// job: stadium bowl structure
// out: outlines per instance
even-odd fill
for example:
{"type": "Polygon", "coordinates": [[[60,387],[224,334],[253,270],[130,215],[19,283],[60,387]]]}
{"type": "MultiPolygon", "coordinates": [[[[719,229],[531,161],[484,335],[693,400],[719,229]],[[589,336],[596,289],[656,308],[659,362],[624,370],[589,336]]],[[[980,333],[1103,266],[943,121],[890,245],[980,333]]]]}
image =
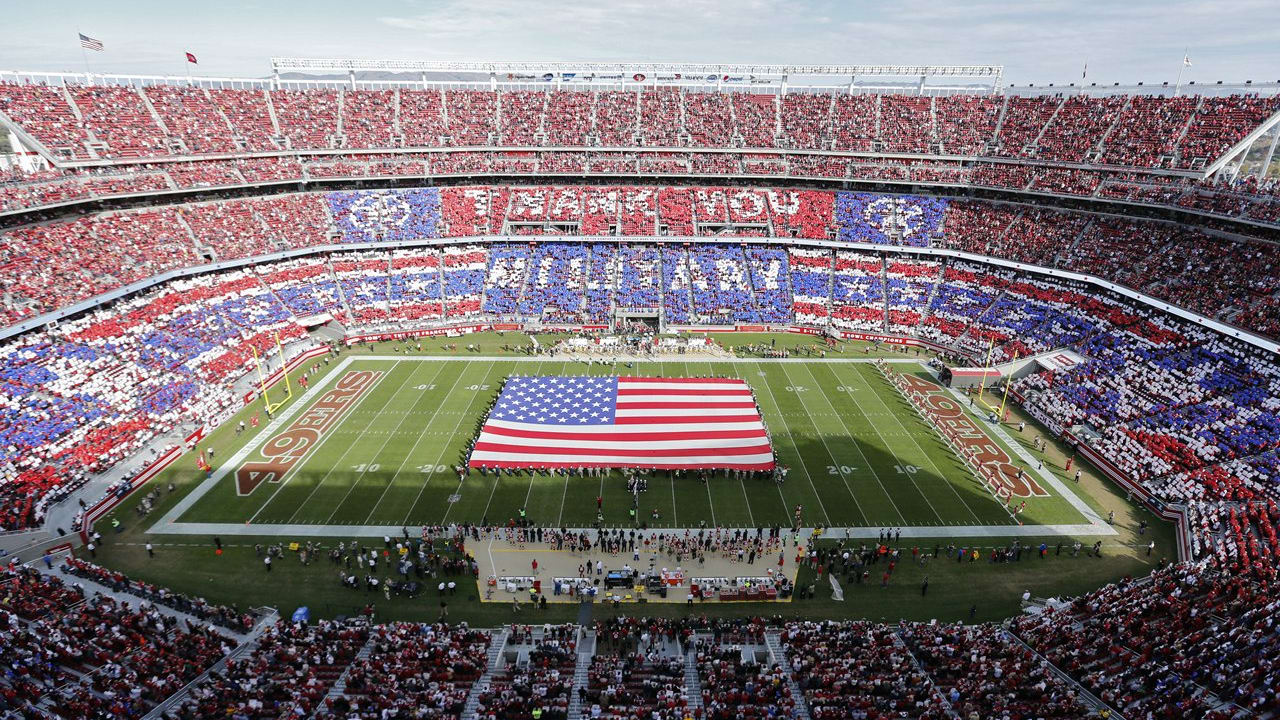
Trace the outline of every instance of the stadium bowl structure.
{"type": "MultiPolygon", "coordinates": [[[[0,123],[24,160],[0,178],[0,527],[0,547],[33,564],[4,575],[15,592],[5,612],[86,629],[97,619],[137,627],[148,648],[123,660],[139,678],[180,656],[182,671],[150,684],[125,714],[164,710],[200,718],[265,700],[281,711],[321,716],[428,705],[447,717],[586,717],[591,707],[725,717],[733,705],[780,717],[847,717],[855,711],[1014,712],[1220,717],[1275,711],[1265,677],[1200,671],[1225,638],[1249,632],[1266,661],[1276,654],[1275,637],[1257,628],[1278,566],[1280,199],[1269,176],[1280,127],[1280,87],[1252,86],[1202,94],[916,87],[903,91],[777,83],[673,79],[636,69],[611,81],[469,83],[95,78],[0,74],[0,123]],[[592,382],[725,378],[748,388],[774,458],[747,474],[714,462],[683,473],[621,469],[469,461],[508,378],[588,377],[592,382]],[[222,628],[175,635],[112,599],[82,599],[37,559],[69,542],[76,557],[61,569],[93,589],[158,598],[155,584],[181,591],[160,604],[222,628]],[[575,598],[530,616],[567,624],[584,590],[600,623],[495,629],[329,620],[356,610],[385,619],[455,618],[504,625],[535,581],[538,592],[575,598]],[[222,606],[308,605],[323,621],[303,627],[190,599],[198,594],[222,606]],[[1006,625],[888,625],[847,619],[974,621],[1004,619],[1020,607],[1024,588],[1036,611],[1006,625]],[[837,678],[850,658],[875,675],[918,679],[887,692],[837,678]],[[993,662],[1015,681],[1004,700],[965,685],[993,662]],[[313,656],[303,693],[269,658],[313,656]],[[1172,628],[1165,644],[1130,626],[1135,606],[1172,628]],[[645,627],[658,642],[652,656],[612,669],[645,627]],[[669,602],[646,624],[624,618],[660,589],[669,602]],[[704,554],[743,573],[736,580],[698,575],[704,554]],[[202,676],[231,649],[249,658],[223,674],[202,676]],[[1147,678],[1125,668],[1157,656],[1171,661],[1147,678]],[[424,673],[444,688],[432,694],[403,678],[424,673]],[[251,699],[237,682],[253,677],[266,689],[251,699]],[[1064,606],[1040,598],[1090,593],[1064,606]]],[[[90,688],[66,672],[96,668],[121,648],[77,630],[87,665],[61,656],[48,676],[8,684],[17,699],[76,718],[94,716],[126,681],[90,688]]],[[[13,642],[32,658],[48,649],[24,627],[13,642]]]]}

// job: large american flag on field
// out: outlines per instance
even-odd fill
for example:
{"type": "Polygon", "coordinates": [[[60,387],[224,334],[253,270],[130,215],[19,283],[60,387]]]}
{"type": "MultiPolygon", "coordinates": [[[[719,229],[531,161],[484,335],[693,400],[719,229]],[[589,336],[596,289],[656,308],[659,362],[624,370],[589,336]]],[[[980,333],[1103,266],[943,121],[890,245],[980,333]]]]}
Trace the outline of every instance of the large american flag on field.
{"type": "Polygon", "coordinates": [[[485,423],[471,455],[470,467],[533,468],[627,467],[672,469],[727,468],[746,470],[771,470],[775,466],[771,445],[749,386],[743,380],[724,378],[659,378],[580,376],[509,377],[485,423]]]}

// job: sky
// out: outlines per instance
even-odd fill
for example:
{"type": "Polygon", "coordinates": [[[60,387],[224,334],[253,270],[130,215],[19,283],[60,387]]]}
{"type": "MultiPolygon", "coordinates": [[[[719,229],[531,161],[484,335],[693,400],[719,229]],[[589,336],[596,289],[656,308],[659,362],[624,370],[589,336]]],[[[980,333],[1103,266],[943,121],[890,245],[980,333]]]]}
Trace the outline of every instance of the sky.
{"type": "Polygon", "coordinates": [[[3,12],[5,31],[0,44],[0,70],[81,72],[87,66],[76,37],[78,31],[103,41],[105,52],[87,52],[92,72],[185,75],[184,51],[197,55],[196,75],[258,77],[268,74],[270,56],[422,60],[647,61],[797,64],[992,64],[1005,66],[1005,82],[1016,85],[1079,82],[1086,62],[1089,83],[1175,82],[1185,52],[1191,59],[1182,81],[1280,81],[1280,0],[1033,0],[949,2],[942,0],[598,0],[313,0],[309,2],[224,0],[200,3],[147,0],[27,2],[16,4],[3,12]]]}

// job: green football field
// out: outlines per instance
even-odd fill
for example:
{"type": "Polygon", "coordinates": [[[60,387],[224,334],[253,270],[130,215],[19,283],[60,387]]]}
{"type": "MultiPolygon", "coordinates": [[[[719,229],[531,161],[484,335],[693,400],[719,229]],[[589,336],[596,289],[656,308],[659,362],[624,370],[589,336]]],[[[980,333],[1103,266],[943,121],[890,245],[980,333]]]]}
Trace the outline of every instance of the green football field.
{"type": "MultiPolygon", "coordinates": [[[[746,379],[756,394],[781,462],[791,467],[786,482],[732,479],[720,474],[707,482],[655,473],[639,499],[639,518],[651,527],[752,526],[790,525],[796,505],[803,506],[803,524],[830,527],[1003,527],[1084,524],[1088,497],[1074,498],[1070,482],[1040,483],[1044,493],[1026,499],[1025,510],[1014,517],[916,414],[906,400],[868,362],[678,361],[636,363],[632,368],[538,359],[408,357],[388,354],[384,356],[351,354],[313,383],[308,394],[296,399],[273,423],[219,448],[214,476],[161,520],[194,532],[235,523],[248,535],[257,526],[327,526],[336,532],[464,522],[504,524],[523,507],[532,523],[550,526],[587,527],[597,522],[596,497],[603,497],[603,525],[629,526],[630,498],[621,472],[602,478],[552,475],[482,476],[475,472],[460,481],[455,468],[503,379],[511,374],[540,375],[737,376],[746,379]],[[315,406],[322,393],[360,372],[377,375],[276,481],[266,480],[247,490],[236,482],[236,469],[265,459],[263,449],[315,406]]],[[[994,431],[983,430],[1030,475],[1037,472],[1025,450],[994,431]]],[[[921,365],[900,362],[898,369],[925,376],[921,365]]]]}

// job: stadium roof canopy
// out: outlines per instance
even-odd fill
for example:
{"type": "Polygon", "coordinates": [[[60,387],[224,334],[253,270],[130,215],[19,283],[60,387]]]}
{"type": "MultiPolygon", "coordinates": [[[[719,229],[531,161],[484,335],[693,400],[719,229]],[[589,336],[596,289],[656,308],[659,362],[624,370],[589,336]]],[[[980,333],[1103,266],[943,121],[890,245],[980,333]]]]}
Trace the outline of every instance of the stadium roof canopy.
{"type": "Polygon", "coordinates": [[[995,78],[997,82],[1004,75],[1002,65],[789,65],[703,63],[629,62],[559,62],[417,61],[272,57],[271,61],[273,72],[306,71],[372,71],[450,73],[465,72],[499,74],[518,73],[572,75],[597,73],[634,75],[679,74],[695,77],[714,74],[734,76],[745,75],[780,77],[813,75],[826,76],[966,77],[995,78]]]}

